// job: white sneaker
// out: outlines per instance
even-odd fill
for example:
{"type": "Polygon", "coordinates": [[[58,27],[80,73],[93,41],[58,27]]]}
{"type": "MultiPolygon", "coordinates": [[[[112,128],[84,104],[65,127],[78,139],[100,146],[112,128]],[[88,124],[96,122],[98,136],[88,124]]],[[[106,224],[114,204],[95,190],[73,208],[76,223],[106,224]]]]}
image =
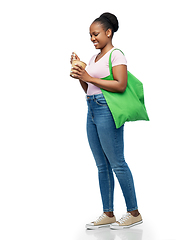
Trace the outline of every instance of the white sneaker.
{"type": "Polygon", "coordinates": [[[116,222],[112,224],[111,224],[110,228],[112,229],[119,230],[117,229],[129,228],[136,225],[142,223],[142,221],[143,223],[142,218],[140,214],[136,217],[132,216],[131,213],[128,212],[124,215],[123,215],[121,219],[116,222]]]}
{"type": "Polygon", "coordinates": [[[113,223],[117,221],[116,220],[115,216],[113,217],[108,217],[104,212],[97,220],[88,224],[86,224],[86,228],[89,229],[95,229],[109,226],[113,223]]]}

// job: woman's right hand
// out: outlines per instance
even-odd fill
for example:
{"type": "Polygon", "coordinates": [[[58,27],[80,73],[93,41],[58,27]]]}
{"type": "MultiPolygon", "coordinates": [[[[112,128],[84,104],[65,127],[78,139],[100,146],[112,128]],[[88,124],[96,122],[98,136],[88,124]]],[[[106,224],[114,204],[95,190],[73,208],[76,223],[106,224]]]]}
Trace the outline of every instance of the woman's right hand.
{"type": "Polygon", "coordinates": [[[71,65],[73,61],[74,60],[79,60],[80,62],[80,59],[77,55],[76,53],[72,52],[71,58],[70,61],[71,65]]]}

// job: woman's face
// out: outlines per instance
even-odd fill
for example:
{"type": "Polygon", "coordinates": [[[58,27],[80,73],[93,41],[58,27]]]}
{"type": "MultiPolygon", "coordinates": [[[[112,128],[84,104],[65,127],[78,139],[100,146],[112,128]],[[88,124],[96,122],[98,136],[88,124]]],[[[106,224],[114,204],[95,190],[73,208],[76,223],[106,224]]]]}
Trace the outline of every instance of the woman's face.
{"type": "Polygon", "coordinates": [[[106,32],[103,28],[101,24],[102,23],[96,22],[95,22],[91,24],[90,28],[90,32],[91,40],[93,43],[96,49],[102,49],[109,43],[111,38],[110,39],[111,33],[111,29],[108,29],[106,32]]]}

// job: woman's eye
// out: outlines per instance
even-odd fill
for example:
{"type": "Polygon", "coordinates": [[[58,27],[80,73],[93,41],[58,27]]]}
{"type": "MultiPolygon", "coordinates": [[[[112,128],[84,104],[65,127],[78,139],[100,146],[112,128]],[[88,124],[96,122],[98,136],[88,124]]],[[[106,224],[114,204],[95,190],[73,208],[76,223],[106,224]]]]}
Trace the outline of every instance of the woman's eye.
{"type": "Polygon", "coordinates": [[[97,37],[99,34],[100,33],[93,33],[92,35],[90,34],[91,39],[92,37],[93,36],[97,37]]]}

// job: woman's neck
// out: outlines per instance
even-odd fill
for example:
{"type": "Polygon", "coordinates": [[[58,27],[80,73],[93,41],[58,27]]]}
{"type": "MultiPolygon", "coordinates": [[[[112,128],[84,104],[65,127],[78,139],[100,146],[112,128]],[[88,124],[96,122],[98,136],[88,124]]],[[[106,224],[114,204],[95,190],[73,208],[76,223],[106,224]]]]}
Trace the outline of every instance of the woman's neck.
{"type": "Polygon", "coordinates": [[[113,43],[111,43],[107,44],[102,50],[101,48],[101,53],[99,54],[104,55],[114,47],[112,44],[113,43]]]}

